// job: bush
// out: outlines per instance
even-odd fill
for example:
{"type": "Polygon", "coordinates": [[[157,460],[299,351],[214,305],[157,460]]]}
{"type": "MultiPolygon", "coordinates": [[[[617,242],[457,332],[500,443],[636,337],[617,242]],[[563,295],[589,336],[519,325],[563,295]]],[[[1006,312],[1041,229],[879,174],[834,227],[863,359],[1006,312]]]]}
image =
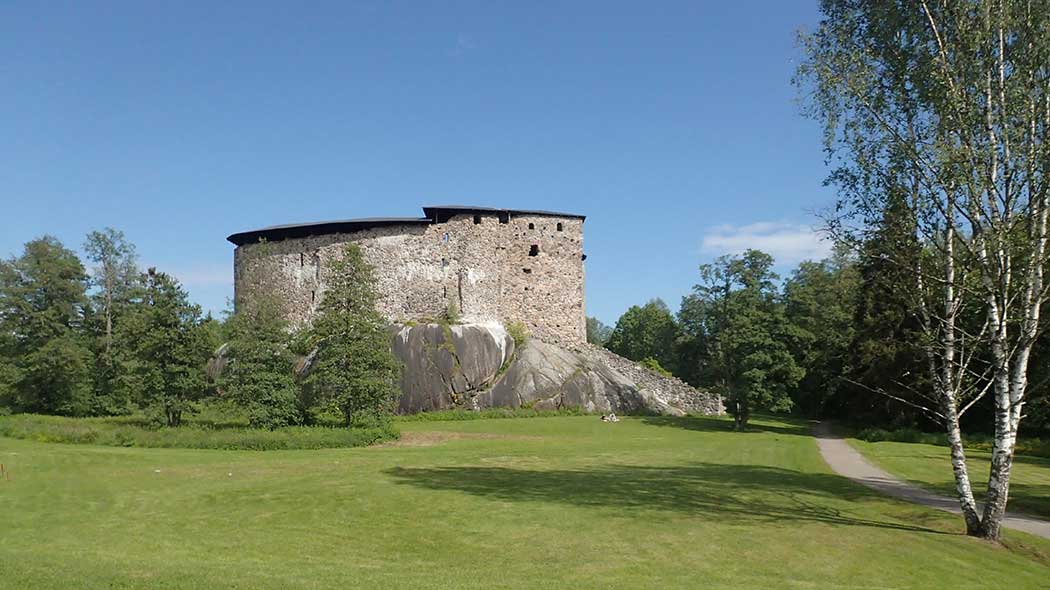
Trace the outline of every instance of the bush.
{"type": "Polygon", "coordinates": [[[673,374],[662,366],[657,359],[651,357],[647,357],[640,362],[641,365],[654,372],[665,377],[673,377],[673,374]]]}
{"type": "Polygon", "coordinates": [[[525,324],[519,321],[513,321],[506,324],[505,329],[512,338],[516,348],[520,348],[525,345],[529,337],[529,333],[525,324]]]}
{"type": "MultiPolygon", "coordinates": [[[[856,438],[868,442],[892,442],[917,443],[948,447],[945,434],[941,433],[927,432],[912,428],[903,428],[892,430],[877,428],[867,428],[861,430],[856,434],[856,438]]],[[[1050,440],[1035,438],[1017,440],[1015,454],[1050,458],[1050,440]]],[[[986,434],[969,434],[964,436],[964,445],[967,449],[991,452],[994,445],[994,438],[986,434]]]]}
{"type": "Polygon", "coordinates": [[[443,319],[445,324],[454,325],[459,323],[461,319],[461,313],[457,304],[454,301],[449,303],[443,319]]]}
{"type": "Polygon", "coordinates": [[[141,416],[109,418],[72,418],[26,414],[0,417],[0,436],[43,442],[155,448],[177,448],[243,450],[273,450],[360,447],[398,438],[399,433],[391,423],[377,422],[366,427],[338,428],[320,426],[308,427],[295,426],[269,430],[264,430],[241,427],[209,426],[205,423],[189,423],[180,427],[150,427],[147,419],[141,416]]]}

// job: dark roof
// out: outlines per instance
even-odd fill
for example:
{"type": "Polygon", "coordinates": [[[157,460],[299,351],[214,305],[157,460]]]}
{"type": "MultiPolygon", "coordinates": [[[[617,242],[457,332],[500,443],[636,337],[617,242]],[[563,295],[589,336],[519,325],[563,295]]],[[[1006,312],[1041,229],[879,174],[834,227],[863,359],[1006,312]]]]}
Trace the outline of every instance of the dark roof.
{"type": "Polygon", "coordinates": [[[236,233],[228,236],[227,240],[239,246],[260,241],[261,238],[270,241],[277,241],[292,238],[297,238],[338,233],[345,233],[377,227],[383,227],[399,225],[421,225],[432,224],[432,220],[428,218],[364,218],[334,221],[281,225],[236,233]]]}
{"type": "Polygon", "coordinates": [[[482,213],[512,216],[522,215],[564,217],[584,220],[586,216],[546,211],[506,209],[451,205],[423,207],[425,218],[399,218],[395,217],[375,218],[364,218],[334,221],[280,225],[236,233],[228,236],[227,240],[239,246],[264,240],[271,241],[337,233],[345,233],[377,227],[383,227],[401,225],[424,225],[445,221],[453,215],[482,213]]]}
{"type": "Polygon", "coordinates": [[[429,218],[435,219],[442,214],[470,214],[474,213],[503,214],[508,214],[511,216],[527,215],[532,216],[547,216],[567,218],[572,218],[584,220],[586,216],[575,214],[538,210],[527,210],[494,208],[454,205],[448,205],[444,206],[429,206],[423,207],[424,215],[429,218]]]}

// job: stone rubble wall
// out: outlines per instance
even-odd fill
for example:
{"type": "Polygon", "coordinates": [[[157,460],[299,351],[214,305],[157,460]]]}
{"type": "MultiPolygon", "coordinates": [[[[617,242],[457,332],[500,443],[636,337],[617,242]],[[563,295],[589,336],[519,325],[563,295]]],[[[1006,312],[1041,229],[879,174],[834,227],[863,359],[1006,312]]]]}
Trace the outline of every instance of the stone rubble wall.
{"type": "Polygon", "coordinates": [[[687,412],[708,415],[725,415],[725,408],[721,397],[716,394],[699,390],[678,378],[659,374],[636,362],[620,356],[604,348],[595,345],[585,344],[580,351],[585,356],[597,359],[623,375],[632,382],[643,392],[651,395],[664,404],[687,412]]]}
{"type": "Polygon", "coordinates": [[[274,294],[284,303],[290,324],[296,329],[308,323],[321,304],[332,261],[341,257],[346,243],[359,244],[367,261],[375,267],[379,293],[378,310],[394,324],[440,318],[454,305],[464,322],[522,322],[535,337],[551,342],[573,344],[585,341],[584,281],[582,219],[540,215],[511,215],[504,224],[497,213],[482,213],[477,224],[473,214],[456,215],[441,223],[379,227],[354,232],[242,245],[235,250],[235,298],[239,301],[263,291],[274,294]]]}

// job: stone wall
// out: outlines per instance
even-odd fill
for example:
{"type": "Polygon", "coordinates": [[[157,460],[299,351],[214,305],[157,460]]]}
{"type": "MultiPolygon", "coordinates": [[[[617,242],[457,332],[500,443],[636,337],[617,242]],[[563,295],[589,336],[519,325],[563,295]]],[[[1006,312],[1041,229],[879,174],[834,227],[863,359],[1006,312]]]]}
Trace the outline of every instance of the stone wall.
{"type": "Polygon", "coordinates": [[[583,219],[546,215],[511,215],[490,213],[452,215],[447,221],[422,225],[408,224],[238,246],[235,252],[235,290],[238,301],[264,289],[278,295],[294,328],[309,322],[323,298],[331,261],[342,256],[345,243],[358,243],[367,261],[375,267],[380,295],[379,310],[393,322],[442,317],[453,304],[467,323],[521,321],[535,337],[552,342],[576,343],[585,341],[584,278],[582,239],[583,219]]]}

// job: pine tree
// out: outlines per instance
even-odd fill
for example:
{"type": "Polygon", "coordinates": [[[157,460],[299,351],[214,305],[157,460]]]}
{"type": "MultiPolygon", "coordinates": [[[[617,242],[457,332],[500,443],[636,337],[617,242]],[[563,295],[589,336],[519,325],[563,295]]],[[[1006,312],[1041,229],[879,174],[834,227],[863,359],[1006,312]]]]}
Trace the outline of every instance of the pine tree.
{"type": "Polygon", "coordinates": [[[82,328],[89,307],[85,293],[87,276],[77,256],[52,237],[46,236],[27,243],[20,258],[0,262],[0,354],[0,393],[8,397],[7,403],[20,411],[74,415],[82,415],[90,412],[91,400],[90,367],[91,357],[82,328]]]}
{"type": "Polygon", "coordinates": [[[329,279],[319,311],[306,337],[308,346],[316,351],[304,383],[311,404],[335,406],[341,411],[348,426],[358,420],[383,417],[391,413],[399,393],[397,382],[402,368],[391,351],[387,323],[376,309],[377,295],[374,269],[365,261],[359,246],[352,244],[346,247],[342,258],[332,262],[329,279]]]}
{"type": "Polygon", "coordinates": [[[290,341],[287,322],[276,299],[264,294],[257,294],[247,301],[239,304],[235,314],[228,319],[226,326],[228,337],[225,353],[227,362],[219,383],[224,392],[240,405],[247,409],[251,426],[271,429],[299,423],[301,419],[298,403],[297,388],[293,372],[295,357],[289,349],[290,341]]]}
{"type": "Polygon", "coordinates": [[[127,344],[120,353],[118,386],[124,388],[127,396],[145,409],[162,418],[168,426],[180,426],[184,412],[192,410],[192,403],[205,395],[208,386],[205,371],[206,364],[213,348],[207,328],[202,320],[199,306],[189,303],[187,293],[173,277],[151,268],[142,277],[142,286],[137,288],[123,321],[117,327],[116,337],[127,344]]]}

